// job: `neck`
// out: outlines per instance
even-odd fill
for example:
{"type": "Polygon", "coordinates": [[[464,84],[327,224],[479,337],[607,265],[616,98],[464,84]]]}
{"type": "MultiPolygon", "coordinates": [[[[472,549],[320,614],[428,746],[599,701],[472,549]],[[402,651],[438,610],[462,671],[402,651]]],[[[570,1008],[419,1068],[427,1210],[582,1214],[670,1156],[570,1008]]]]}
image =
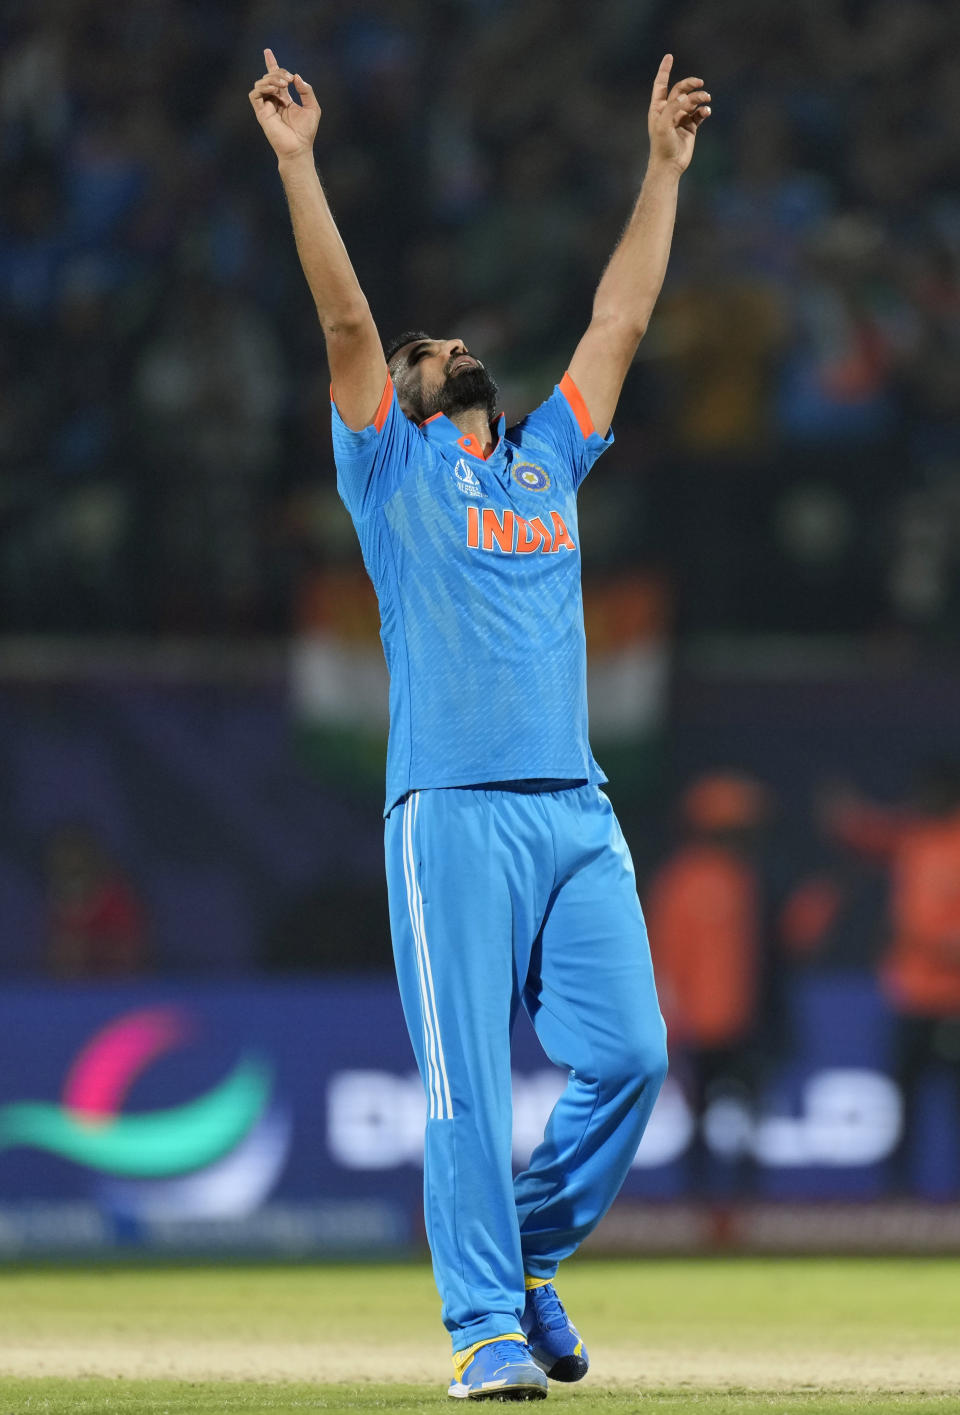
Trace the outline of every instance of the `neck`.
{"type": "Polygon", "coordinates": [[[496,439],[485,409],[473,408],[451,415],[450,420],[462,434],[471,435],[475,438],[482,449],[485,457],[489,456],[496,444],[496,439]]]}

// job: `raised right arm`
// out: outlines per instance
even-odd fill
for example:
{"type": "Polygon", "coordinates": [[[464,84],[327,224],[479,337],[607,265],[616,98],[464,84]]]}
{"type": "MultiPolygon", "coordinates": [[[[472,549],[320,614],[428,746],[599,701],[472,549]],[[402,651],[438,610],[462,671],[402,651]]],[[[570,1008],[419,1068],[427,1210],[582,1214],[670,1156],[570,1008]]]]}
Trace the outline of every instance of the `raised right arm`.
{"type": "Polygon", "coordinates": [[[326,342],[334,398],[341,417],[348,427],[359,430],[372,423],[386,385],[387,371],[381,342],[368,305],[330,211],[314,164],[313,143],[322,113],[312,89],[300,76],[280,68],[271,50],[264,50],[267,72],[248,94],[257,118],[275,152],[288,203],[299,258],[313,297],[326,342]],[[288,91],[292,83],[301,102],[294,102],[288,91]]]}

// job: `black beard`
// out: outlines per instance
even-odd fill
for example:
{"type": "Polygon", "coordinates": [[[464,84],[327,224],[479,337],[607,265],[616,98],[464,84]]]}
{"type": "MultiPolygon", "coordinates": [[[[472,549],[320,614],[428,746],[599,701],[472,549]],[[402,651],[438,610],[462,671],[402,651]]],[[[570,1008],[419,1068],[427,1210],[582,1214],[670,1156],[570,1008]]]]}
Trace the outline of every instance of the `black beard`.
{"type": "Polygon", "coordinates": [[[482,365],[476,364],[451,377],[447,377],[429,401],[429,405],[424,407],[422,422],[439,412],[449,417],[477,408],[484,410],[490,422],[496,415],[499,390],[495,381],[482,365]]]}

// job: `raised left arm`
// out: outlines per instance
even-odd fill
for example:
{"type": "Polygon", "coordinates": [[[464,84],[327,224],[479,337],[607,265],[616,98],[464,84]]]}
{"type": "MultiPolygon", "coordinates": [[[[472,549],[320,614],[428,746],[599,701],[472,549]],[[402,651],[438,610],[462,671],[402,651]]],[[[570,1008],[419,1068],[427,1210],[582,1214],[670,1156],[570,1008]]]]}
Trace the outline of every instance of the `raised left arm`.
{"type": "Polygon", "coordinates": [[[661,288],[667,266],[675,219],[679,179],[691,160],[698,127],[710,113],[710,94],[703,90],[701,78],[690,77],[668,87],[673,58],[668,53],[662,61],[654,83],[648,118],[650,154],[647,170],[634,210],[596,290],[591,321],[573,356],[568,370],[584,401],[595,428],[602,436],[609,429],[624,380],[644,333],[661,288]]]}

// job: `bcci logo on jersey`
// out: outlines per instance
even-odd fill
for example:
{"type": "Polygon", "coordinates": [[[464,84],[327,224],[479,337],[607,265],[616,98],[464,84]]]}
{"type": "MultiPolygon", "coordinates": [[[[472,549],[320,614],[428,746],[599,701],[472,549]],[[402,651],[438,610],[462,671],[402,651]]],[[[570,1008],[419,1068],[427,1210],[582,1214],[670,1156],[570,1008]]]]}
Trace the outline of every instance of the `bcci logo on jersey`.
{"type": "Polygon", "coordinates": [[[515,481],[526,490],[541,491],[549,488],[551,483],[548,474],[540,467],[530,463],[519,463],[512,468],[512,475],[515,481]]]}
{"type": "Polygon", "coordinates": [[[484,493],[476,476],[465,460],[461,457],[454,466],[454,474],[457,480],[459,488],[465,495],[476,497],[483,497],[484,493]]]}

